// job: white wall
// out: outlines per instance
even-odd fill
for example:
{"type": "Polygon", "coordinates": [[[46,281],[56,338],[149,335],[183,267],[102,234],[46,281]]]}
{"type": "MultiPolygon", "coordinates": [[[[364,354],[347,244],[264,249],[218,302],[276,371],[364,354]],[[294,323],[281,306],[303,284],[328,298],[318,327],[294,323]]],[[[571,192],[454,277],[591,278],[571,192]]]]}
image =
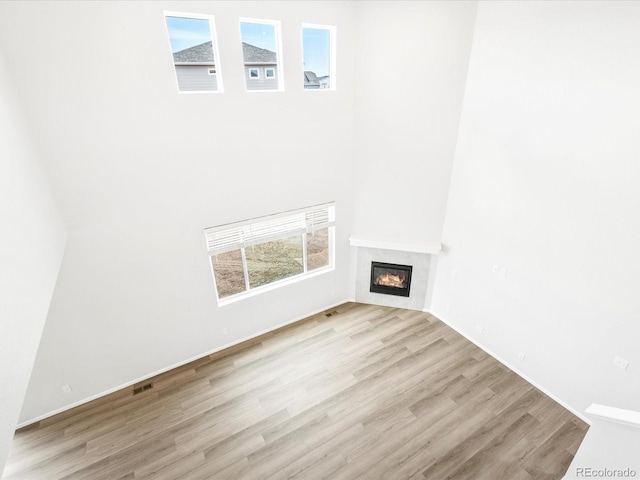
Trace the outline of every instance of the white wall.
{"type": "Polygon", "coordinates": [[[15,101],[10,76],[0,51],[0,149],[0,370],[0,477],[9,450],[35,358],[64,250],[65,240],[65,228],[47,179],[38,161],[38,153],[19,105],[15,101]]]}
{"type": "Polygon", "coordinates": [[[357,105],[357,177],[353,236],[363,239],[411,244],[440,242],[463,95],[477,2],[358,1],[357,69],[355,78],[357,105]]]}
{"type": "Polygon", "coordinates": [[[640,289],[640,188],[640,139],[640,68],[636,48],[640,41],[640,2],[482,2],[479,7],[443,237],[448,252],[440,256],[432,311],[474,339],[580,413],[592,402],[635,410],[640,409],[639,387],[640,289]],[[617,354],[631,362],[626,372],[612,364],[617,354]],[[526,353],[525,361],[518,360],[518,352],[526,353]],[[484,327],[483,333],[477,333],[476,326],[484,327]]]}
{"type": "Polygon", "coordinates": [[[577,480],[587,478],[636,478],[640,469],[640,459],[638,455],[638,448],[640,437],[640,429],[636,426],[632,426],[620,423],[611,422],[597,418],[591,418],[592,422],[572,462],[567,470],[563,480],[577,480]],[[613,472],[620,469],[623,473],[613,472]]]}
{"type": "Polygon", "coordinates": [[[20,84],[19,92],[47,155],[46,159],[71,227],[69,242],[20,420],[26,422],[342,301],[348,297],[348,236],[352,213],[351,199],[353,138],[354,5],[346,2],[139,2],[3,2],[0,6],[0,43],[8,47],[7,59],[20,84]],[[201,229],[206,227],[334,200],[337,204],[337,270],[218,309],[201,229]],[[215,14],[225,94],[178,95],[162,10],[215,14]],[[238,17],[275,19],[282,22],[285,93],[245,93],[238,17]],[[337,26],[339,91],[303,92],[301,33],[302,22],[337,26]],[[61,390],[67,383],[74,390],[68,395],[61,390]]]}

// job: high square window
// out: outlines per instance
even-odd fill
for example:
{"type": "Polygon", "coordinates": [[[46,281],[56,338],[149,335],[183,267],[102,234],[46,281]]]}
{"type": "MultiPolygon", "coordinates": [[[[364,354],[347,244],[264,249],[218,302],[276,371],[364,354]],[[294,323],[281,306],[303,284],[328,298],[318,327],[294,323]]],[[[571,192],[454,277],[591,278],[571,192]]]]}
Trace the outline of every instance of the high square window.
{"type": "Polygon", "coordinates": [[[333,269],[334,265],[334,242],[335,204],[331,203],[206,229],[204,232],[211,264],[216,292],[219,306],[239,298],[300,280],[312,275],[333,269]]]}
{"type": "Polygon", "coordinates": [[[282,65],[281,57],[280,22],[268,20],[240,19],[240,27],[246,84],[247,91],[280,91],[284,90],[281,73],[282,65]],[[270,71],[272,75],[266,72],[270,71]]]}
{"type": "Polygon", "coordinates": [[[208,15],[173,13],[165,12],[165,17],[178,87],[179,92],[222,92],[223,88],[216,40],[214,18],[208,15]]]}

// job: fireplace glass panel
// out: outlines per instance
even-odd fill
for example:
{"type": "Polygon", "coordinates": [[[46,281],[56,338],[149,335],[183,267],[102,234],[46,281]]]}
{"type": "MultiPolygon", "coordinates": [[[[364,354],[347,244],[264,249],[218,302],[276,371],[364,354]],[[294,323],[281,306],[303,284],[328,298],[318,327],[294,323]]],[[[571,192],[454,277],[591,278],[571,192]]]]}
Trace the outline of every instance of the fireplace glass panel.
{"type": "Polygon", "coordinates": [[[412,266],[382,263],[378,262],[372,262],[371,272],[370,291],[376,293],[404,296],[409,296],[412,270],[412,266]]]}

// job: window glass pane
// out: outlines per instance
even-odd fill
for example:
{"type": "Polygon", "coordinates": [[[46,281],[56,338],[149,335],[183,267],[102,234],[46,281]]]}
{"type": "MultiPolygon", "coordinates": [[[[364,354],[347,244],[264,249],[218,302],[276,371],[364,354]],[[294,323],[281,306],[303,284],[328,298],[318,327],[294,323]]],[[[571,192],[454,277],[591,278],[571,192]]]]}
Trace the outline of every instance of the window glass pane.
{"type": "Polygon", "coordinates": [[[287,238],[268,242],[253,246],[247,247],[245,251],[250,288],[254,288],[263,285],[292,276],[303,273],[303,256],[302,235],[298,235],[287,238]]]}
{"type": "Polygon", "coordinates": [[[325,228],[306,235],[307,247],[307,272],[318,268],[329,266],[329,229],[325,228]]]}
{"type": "Polygon", "coordinates": [[[212,256],[211,259],[219,298],[224,298],[237,293],[244,292],[246,289],[241,250],[236,250],[228,252],[222,253],[212,256]]]}
{"type": "Polygon", "coordinates": [[[211,27],[213,21],[208,18],[191,18],[175,16],[165,16],[166,20],[175,70],[179,91],[221,91],[221,80],[216,66],[215,49],[211,27]]]}
{"type": "Polygon", "coordinates": [[[274,75],[269,77],[263,74],[259,74],[258,71],[270,68],[276,70],[278,65],[277,35],[279,34],[275,24],[267,23],[257,23],[244,21],[240,23],[246,84],[247,90],[279,90],[280,86],[278,76],[274,75]]]}
{"type": "Polygon", "coordinates": [[[321,28],[303,27],[303,53],[304,89],[326,89],[333,88],[333,83],[331,77],[331,30],[328,28],[321,28]]]}

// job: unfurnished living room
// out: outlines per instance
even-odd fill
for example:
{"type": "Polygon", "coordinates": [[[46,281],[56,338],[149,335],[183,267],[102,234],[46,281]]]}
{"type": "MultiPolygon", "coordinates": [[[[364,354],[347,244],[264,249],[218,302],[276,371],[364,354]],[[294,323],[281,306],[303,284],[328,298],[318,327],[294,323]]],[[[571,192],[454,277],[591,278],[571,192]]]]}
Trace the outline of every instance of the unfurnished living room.
{"type": "Polygon", "coordinates": [[[640,474],[640,302],[640,60],[640,1],[305,1],[0,1],[0,16],[0,477],[7,480],[260,479],[453,479],[498,480],[637,478],[640,474]]]}

